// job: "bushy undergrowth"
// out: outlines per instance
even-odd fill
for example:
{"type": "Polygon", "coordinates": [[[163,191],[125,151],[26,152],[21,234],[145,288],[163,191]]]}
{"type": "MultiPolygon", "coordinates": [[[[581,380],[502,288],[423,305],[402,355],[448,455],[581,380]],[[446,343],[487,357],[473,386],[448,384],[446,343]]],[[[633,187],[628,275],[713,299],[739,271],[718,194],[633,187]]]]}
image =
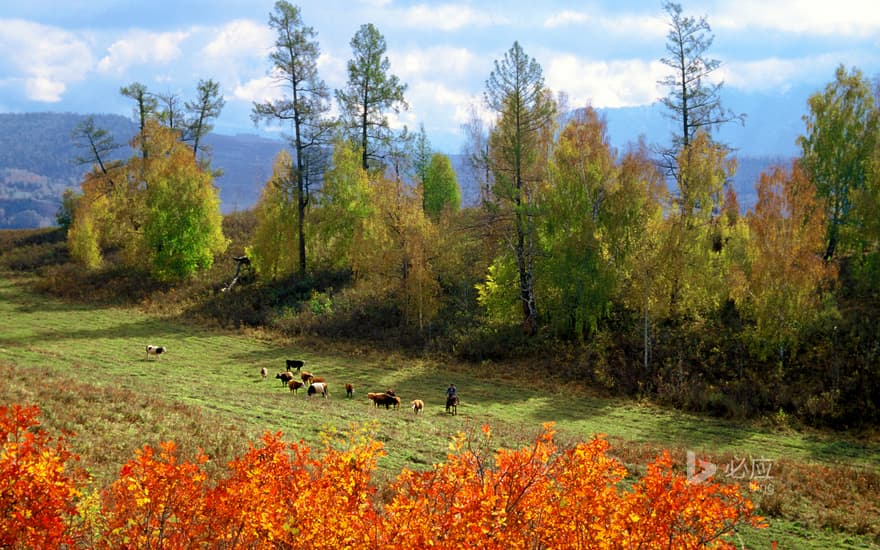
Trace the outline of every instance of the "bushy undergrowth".
{"type": "Polygon", "coordinates": [[[137,305],[152,313],[183,316],[224,327],[258,327],[289,337],[320,337],[448,357],[467,362],[529,360],[545,369],[548,375],[588,384],[613,394],[646,398],[687,410],[730,418],[757,418],[783,413],[804,424],[842,428],[857,428],[880,424],[880,300],[867,292],[843,294],[839,308],[843,315],[830,326],[818,326],[802,338],[800,346],[762,357],[750,348],[750,330],[730,303],[715,318],[666,320],[650,324],[648,358],[645,366],[643,320],[638,313],[615,308],[598,329],[583,340],[565,340],[547,331],[526,337],[519,327],[485,323],[473,296],[455,289],[434,320],[418,327],[406,323],[402,313],[381,289],[355,282],[350,271],[326,272],[262,283],[246,268],[232,287],[228,288],[237,270],[233,256],[242,255],[254,229],[254,213],[247,211],[225,216],[224,231],[231,243],[227,253],[197,277],[173,283],[158,282],[145,274],[117,268],[110,252],[106,268],[90,273],[69,262],[62,230],[0,231],[0,268],[36,273],[35,285],[43,291],[69,299],[98,303],[137,305]]]}

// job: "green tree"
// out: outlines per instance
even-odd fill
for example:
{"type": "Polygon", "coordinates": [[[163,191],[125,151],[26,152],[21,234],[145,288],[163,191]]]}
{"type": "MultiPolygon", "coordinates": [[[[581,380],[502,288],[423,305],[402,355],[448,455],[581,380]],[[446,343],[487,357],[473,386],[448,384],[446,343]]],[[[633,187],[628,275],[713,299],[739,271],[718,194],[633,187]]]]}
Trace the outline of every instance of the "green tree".
{"type": "Polygon", "coordinates": [[[197,86],[197,95],[194,101],[184,103],[187,114],[185,139],[192,142],[193,155],[197,156],[200,151],[206,153],[208,148],[201,142],[214,128],[212,121],[218,118],[225,104],[225,100],[220,91],[219,83],[211,79],[206,80],[202,79],[197,86]]]}
{"type": "Polygon", "coordinates": [[[163,94],[154,94],[157,101],[157,110],[156,114],[160,123],[164,126],[181,132],[185,130],[186,124],[183,107],[180,98],[176,93],[170,93],[163,94]]]}
{"type": "Polygon", "coordinates": [[[817,189],[818,195],[825,203],[827,222],[826,244],[824,256],[826,261],[836,258],[839,252],[849,254],[859,249],[864,222],[876,217],[876,210],[866,212],[857,208],[858,202],[878,193],[877,149],[880,144],[880,110],[875,105],[870,84],[857,68],[849,72],[841,64],[835,72],[835,81],[828,84],[823,92],[812,95],[809,100],[810,113],[803,118],[806,124],[805,134],[798,139],[802,152],[802,165],[817,189]]]}
{"type": "Polygon", "coordinates": [[[145,210],[142,235],[142,260],[153,275],[162,280],[173,280],[189,276],[200,270],[211,267],[215,255],[224,252],[228,243],[222,232],[219,193],[209,173],[199,167],[192,155],[192,151],[179,140],[179,134],[173,130],[161,128],[154,122],[148,122],[148,130],[151,136],[149,147],[150,160],[145,167],[143,206],[145,210]]]}
{"type": "Polygon", "coordinates": [[[456,211],[460,208],[461,201],[460,190],[456,174],[447,155],[440,153],[435,153],[432,157],[425,174],[425,178],[422,182],[422,202],[425,213],[435,219],[445,210],[456,211]]]}
{"type": "Polygon", "coordinates": [[[422,183],[426,180],[433,153],[432,147],[427,135],[423,124],[421,124],[419,132],[415,135],[413,151],[413,166],[417,182],[422,183]]]}
{"type": "Polygon", "coordinates": [[[139,82],[135,82],[127,86],[123,87],[119,90],[122,95],[130,98],[135,101],[135,114],[142,146],[141,151],[144,158],[147,156],[147,143],[148,143],[146,131],[147,127],[147,121],[158,116],[158,101],[156,97],[148,91],[145,85],[139,82]]]}
{"type": "Polygon", "coordinates": [[[387,47],[384,37],[373,24],[363,24],[350,42],[353,57],[348,63],[348,80],[345,88],[335,92],[340,107],[342,123],[348,136],[361,147],[363,169],[368,170],[374,165],[382,165],[383,150],[394,137],[386,114],[390,111],[396,113],[408,109],[404,96],[407,86],[399,81],[397,76],[390,74],[390,62],[385,54],[387,47]]]}
{"type": "Polygon", "coordinates": [[[275,3],[274,13],[270,14],[269,25],[276,33],[275,48],[270,56],[273,72],[279,83],[285,87],[288,95],[281,99],[254,104],[252,114],[255,123],[264,120],[276,120],[289,121],[294,132],[290,139],[294,155],[293,178],[297,184],[290,190],[295,194],[298,255],[300,276],[304,278],[307,267],[306,224],[306,213],[310,197],[310,184],[324,169],[324,158],[329,137],[330,125],[325,116],[329,110],[329,90],[318,74],[317,63],[320,52],[314,29],[303,24],[299,7],[282,0],[275,3]]]}
{"type": "Polygon", "coordinates": [[[545,156],[552,131],[556,110],[551,96],[544,86],[544,79],[540,65],[523,51],[516,41],[501,60],[497,60],[486,84],[485,99],[488,106],[500,116],[490,139],[491,170],[494,176],[493,195],[509,212],[512,218],[510,242],[516,263],[519,281],[518,292],[522,310],[524,331],[529,334],[537,332],[538,310],[534,282],[534,264],[538,253],[534,222],[536,187],[543,177],[545,156]]]}
{"type": "Polygon", "coordinates": [[[87,154],[76,157],[75,162],[80,165],[89,164],[94,164],[108,180],[109,184],[113,185],[112,172],[122,163],[109,159],[113,152],[121,147],[114,139],[107,129],[95,127],[94,116],[88,116],[73,129],[72,138],[77,147],[88,150],[87,154]]]}
{"type": "Polygon", "coordinates": [[[363,239],[363,222],[372,215],[373,207],[370,191],[370,176],[361,166],[360,150],[357,145],[349,141],[337,140],[333,145],[333,155],[330,169],[325,173],[320,198],[320,208],[316,214],[318,224],[316,241],[320,247],[317,251],[319,257],[326,268],[350,268],[352,264],[352,252],[363,239]]]}

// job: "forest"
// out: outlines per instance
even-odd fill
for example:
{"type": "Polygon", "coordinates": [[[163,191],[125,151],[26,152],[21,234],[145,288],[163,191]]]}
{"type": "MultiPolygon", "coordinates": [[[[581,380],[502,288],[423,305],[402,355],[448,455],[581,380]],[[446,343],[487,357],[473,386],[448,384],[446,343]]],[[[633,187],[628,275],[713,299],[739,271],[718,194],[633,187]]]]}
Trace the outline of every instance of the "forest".
{"type": "Polygon", "coordinates": [[[730,180],[738,161],[728,145],[713,140],[712,130],[746,117],[723,107],[721,85],[708,78],[721,64],[709,56],[712,34],[706,18],[687,17],[678,4],[665,3],[669,26],[665,107],[680,129],[663,148],[637,141],[620,152],[610,147],[604,118],[589,107],[571,110],[564,96],[546,88],[541,66],[516,43],[493,65],[483,97],[496,119],[490,124],[474,115],[467,127],[467,163],[480,191],[480,205],[462,207],[460,187],[447,155],[433,152],[426,132],[393,131],[387,115],[406,108],[406,85],[390,72],[384,37],[373,24],[363,24],[352,39],[347,86],[332,93],[317,73],[318,42],[296,6],[278,1],[268,21],[277,38],[269,61],[286,98],[252,105],[254,122],[289,124],[289,150],[278,154],[257,206],[240,217],[247,239],[230,251],[204,138],[225,103],[216,82],[203,79],[192,102],[151,92],[139,82],[120,90],[135,106],[137,132],[129,159],[109,156],[119,145],[89,118],[75,131],[94,167],[76,193],[67,193],[59,215],[71,256],[86,272],[141,273],[162,286],[190,280],[222,258],[247,256],[244,272],[203,298],[200,311],[226,325],[260,325],[284,332],[362,339],[479,362],[516,357],[539,358],[557,372],[616,394],[647,397],[681,408],[736,418],[781,412],[809,424],[848,428],[872,425],[880,419],[876,291],[880,229],[872,215],[880,198],[878,89],[857,68],[839,67],[831,82],[811,96],[797,160],[763,171],[756,184],[756,204],[744,214],[730,180]],[[334,95],[341,115],[329,116],[334,95]]]}

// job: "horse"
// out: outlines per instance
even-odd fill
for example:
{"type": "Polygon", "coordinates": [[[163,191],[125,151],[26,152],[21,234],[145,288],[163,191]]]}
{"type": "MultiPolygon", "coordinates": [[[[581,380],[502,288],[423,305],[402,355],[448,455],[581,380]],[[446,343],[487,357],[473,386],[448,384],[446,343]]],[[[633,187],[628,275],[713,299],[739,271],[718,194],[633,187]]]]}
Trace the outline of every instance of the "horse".
{"type": "Polygon", "coordinates": [[[453,415],[457,415],[457,406],[460,399],[456,396],[448,396],[446,402],[446,412],[449,413],[451,409],[453,415]]]}

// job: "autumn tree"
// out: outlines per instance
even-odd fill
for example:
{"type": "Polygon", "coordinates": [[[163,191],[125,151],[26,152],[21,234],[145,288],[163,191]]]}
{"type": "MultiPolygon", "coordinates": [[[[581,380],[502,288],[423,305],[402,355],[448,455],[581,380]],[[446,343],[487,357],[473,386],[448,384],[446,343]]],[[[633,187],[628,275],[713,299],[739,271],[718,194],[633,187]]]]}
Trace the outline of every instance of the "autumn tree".
{"type": "Polygon", "coordinates": [[[384,149],[393,138],[390,122],[387,116],[389,112],[398,113],[409,108],[404,97],[407,86],[399,81],[398,77],[390,73],[390,63],[386,55],[387,44],[384,37],[373,24],[363,24],[351,40],[352,58],[347,64],[348,80],[344,89],[336,90],[336,97],[340,107],[342,124],[348,137],[361,147],[362,167],[365,171],[383,164],[384,149]]]}
{"type": "Polygon", "coordinates": [[[880,190],[878,179],[878,147],[880,143],[880,109],[875,104],[870,84],[857,68],[849,72],[841,64],[835,72],[835,81],[827,85],[824,92],[813,94],[808,100],[810,113],[803,118],[806,124],[805,134],[798,139],[802,152],[801,164],[816,188],[819,196],[824,202],[827,222],[825,260],[833,260],[838,254],[838,249],[846,255],[858,250],[864,224],[877,215],[870,205],[865,211],[858,207],[860,201],[866,200],[870,204],[880,190]]]}
{"type": "Polygon", "coordinates": [[[776,166],[770,173],[763,173],[757,186],[758,200],[748,219],[750,234],[747,260],[734,278],[733,292],[738,308],[754,320],[755,326],[752,341],[758,354],[765,357],[777,353],[781,362],[786,358],[786,350],[796,346],[802,334],[822,315],[828,311],[827,292],[835,276],[834,266],[823,261],[825,229],[825,213],[814,186],[798,163],[793,163],[789,171],[776,166]]]}
{"type": "Polygon", "coordinates": [[[296,185],[288,189],[296,206],[297,248],[299,277],[305,276],[307,265],[306,228],[306,214],[310,198],[310,187],[325,168],[324,158],[329,137],[330,125],[325,117],[329,109],[329,90],[318,74],[317,64],[320,52],[314,29],[304,24],[299,7],[283,0],[279,0],[270,16],[269,25],[276,33],[275,48],[270,57],[272,64],[271,76],[286,90],[286,97],[254,104],[252,114],[253,121],[285,121],[291,124],[293,134],[289,138],[293,151],[292,178],[296,185]]]}
{"type": "Polygon", "coordinates": [[[256,226],[251,243],[246,249],[246,253],[258,275],[267,279],[280,279],[295,272],[297,264],[295,252],[297,248],[295,244],[297,239],[296,227],[290,223],[290,219],[296,215],[297,206],[294,189],[297,183],[290,178],[294,172],[290,155],[283,150],[276,157],[271,178],[266,183],[255,208],[256,226]]]}
{"type": "Polygon", "coordinates": [[[536,61],[525,53],[516,41],[501,60],[497,60],[486,84],[485,102],[500,117],[490,139],[490,159],[494,182],[492,188],[493,195],[508,211],[512,220],[509,245],[514,257],[518,277],[517,288],[522,314],[522,324],[526,333],[534,334],[538,327],[538,310],[534,281],[534,266],[538,251],[535,229],[535,210],[536,186],[542,180],[547,147],[541,147],[548,142],[556,112],[555,103],[544,85],[542,69],[536,61]]]}
{"type": "Polygon", "coordinates": [[[197,546],[203,534],[203,527],[206,523],[205,500],[207,476],[203,466],[209,458],[200,451],[192,461],[180,458],[176,444],[169,441],[160,444],[158,449],[148,445],[137,451],[134,458],[122,466],[116,481],[104,492],[102,510],[106,523],[97,545],[98,548],[185,548],[197,546]]]}
{"type": "Polygon", "coordinates": [[[674,471],[669,454],[662,454],[648,468],[648,473],[638,480],[631,492],[619,487],[627,472],[620,462],[608,456],[610,445],[601,437],[562,450],[555,444],[553,427],[548,424],[531,445],[520,448],[492,450],[492,432],[484,425],[481,439],[459,433],[445,462],[423,472],[403,470],[391,487],[392,499],[384,508],[383,542],[416,548],[438,546],[497,549],[516,548],[587,548],[608,549],[640,547],[734,548],[722,538],[744,523],[762,527],[762,519],[754,514],[754,505],[733,485],[721,485],[710,481],[694,485],[682,474],[674,471]]]}
{"type": "Polygon", "coordinates": [[[120,167],[121,173],[116,185],[111,185],[103,174],[94,172],[88,175],[82,185],[83,196],[78,205],[68,242],[73,257],[89,267],[100,265],[100,249],[106,246],[120,246],[125,265],[146,269],[162,280],[184,277],[212,265],[214,256],[226,249],[227,242],[222,234],[218,192],[210,175],[199,166],[177,132],[159,125],[158,121],[149,119],[144,134],[133,139],[133,147],[142,152],[120,167]]]}
{"type": "MultiPolygon", "coordinates": [[[[644,146],[631,148],[620,160],[610,146],[605,121],[591,107],[578,112],[562,131],[553,151],[546,183],[540,193],[542,216],[538,225],[543,259],[537,271],[538,286],[544,299],[547,322],[561,335],[583,337],[595,331],[610,309],[612,302],[624,295],[623,283],[634,270],[634,256],[647,236],[648,219],[659,215],[661,195],[659,175],[649,160],[644,146]]],[[[634,281],[628,280],[625,288],[634,288],[634,281]]]]}

